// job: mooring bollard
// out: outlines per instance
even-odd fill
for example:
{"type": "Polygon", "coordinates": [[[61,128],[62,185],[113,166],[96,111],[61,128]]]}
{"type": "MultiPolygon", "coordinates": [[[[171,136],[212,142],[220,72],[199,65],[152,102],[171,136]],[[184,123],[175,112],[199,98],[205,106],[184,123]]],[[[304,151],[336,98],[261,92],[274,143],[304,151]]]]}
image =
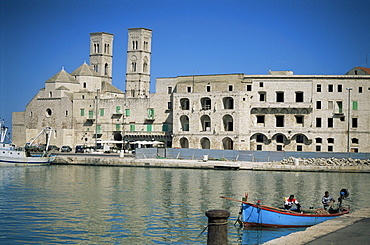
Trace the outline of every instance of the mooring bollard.
{"type": "Polygon", "coordinates": [[[208,218],[208,228],[207,245],[227,245],[228,243],[228,230],[227,232],[228,220],[230,214],[228,211],[224,210],[210,210],[205,213],[208,218]]]}

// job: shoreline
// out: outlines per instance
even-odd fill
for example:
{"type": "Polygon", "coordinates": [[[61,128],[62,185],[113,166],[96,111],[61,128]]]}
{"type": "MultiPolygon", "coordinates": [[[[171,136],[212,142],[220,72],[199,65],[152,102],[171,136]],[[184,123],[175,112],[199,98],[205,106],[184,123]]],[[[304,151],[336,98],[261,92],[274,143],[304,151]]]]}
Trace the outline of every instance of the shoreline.
{"type": "Polygon", "coordinates": [[[133,157],[118,157],[118,155],[106,155],[98,156],[85,154],[87,155],[70,156],[72,155],[57,155],[56,160],[50,165],[78,165],[124,167],[146,167],[169,168],[203,169],[228,170],[241,170],[264,171],[283,171],[306,172],[330,172],[353,173],[370,173],[370,166],[366,165],[346,166],[339,166],[335,165],[331,166],[305,165],[299,164],[279,164],[275,162],[255,162],[233,161],[220,161],[206,160],[208,161],[196,160],[170,159],[156,159],[152,158],[144,159],[136,159],[133,157]]]}
{"type": "Polygon", "coordinates": [[[307,228],[306,230],[302,231],[295,232],[285,236],[263,243],[264,245],[287,244],[327,244],[329,240],[331,244],[348,244],[352,243],[356,244],[363,244],[361,243],[356,243],[356,237],[361,239],[367,241],[369,236],[367,226],[370,215],[370,207],[363,207],[363,208],[352,213],[347,214],[321,223],[307,228]]]}

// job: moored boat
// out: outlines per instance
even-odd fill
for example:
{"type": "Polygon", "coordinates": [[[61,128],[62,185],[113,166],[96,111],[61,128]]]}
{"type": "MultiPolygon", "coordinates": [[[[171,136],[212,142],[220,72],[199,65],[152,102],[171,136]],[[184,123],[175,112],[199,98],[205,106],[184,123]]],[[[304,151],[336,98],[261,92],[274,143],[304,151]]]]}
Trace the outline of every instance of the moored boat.
{"type": "Polygon", "coordinates": [[[47,151],[48,147],[47,143],[45,150],[41,153],[34,154],[29,151],[31,150],[24,147],[18,147],[11,143],[10,138],[6,139],[7,137],[7,132],[8,128],[4,126],[4,122],[0,120],[0,165],[46,165],[50,164],[56,158],[47,151]]]}
{"type": "Polygon", "coordinates": [[[296,212],[292,211],[268,206],[262,205],[259,201],[255,204],[248,202],[245,196],[242,201],[230,198],[224,197],[220,197],[227,199],[240,202],[242,203],[241,208],[241,219],[238,218],[238,222],[245,227],[255,226],[262,227],[308,227],[340,216],[346,214],[350,211],[349,207],[343,207],[340,205],[337,209],[333,209],[329,212],[320,208],[315,210],[296,212]]]}

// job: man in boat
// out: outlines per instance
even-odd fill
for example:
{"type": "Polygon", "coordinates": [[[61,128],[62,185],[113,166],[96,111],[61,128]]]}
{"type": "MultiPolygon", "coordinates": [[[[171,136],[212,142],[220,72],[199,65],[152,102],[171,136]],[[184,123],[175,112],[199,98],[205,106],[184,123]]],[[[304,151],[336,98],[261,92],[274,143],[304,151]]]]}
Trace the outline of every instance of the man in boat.
{"type": "Polygon", "coordinates": [[[286,199],[284,203],[284,205],[285,209],[293,211],[300,212],[301,205],[299,203],[294,197],[294,195],[290,195],[289,198],[286,199]],[[293,205],[294,203],[296,207],[294,208],[293,209],[293,205]]]}
{"type": "Polygon", "coordinates": [[[335,199],[331,196],[330,196],[328,191],[326,191],[325,194],[322,199],[322,202],[324,206],[324,208],[326,211],[329,207],[330,210],[332,202],[335,202],[335,199]]]}

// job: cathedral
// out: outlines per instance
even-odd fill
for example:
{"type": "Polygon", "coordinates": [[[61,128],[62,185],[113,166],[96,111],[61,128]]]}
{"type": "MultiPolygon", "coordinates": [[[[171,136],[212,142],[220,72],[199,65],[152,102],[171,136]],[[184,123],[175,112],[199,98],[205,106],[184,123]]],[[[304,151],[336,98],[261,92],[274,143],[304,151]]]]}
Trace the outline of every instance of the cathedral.
{"type": "Polygon", "coordinates": [[[101,142],[111,142],[118,148],[130,149],[137,142],[159,142],[166,147],[205,149],[280,151],[353,152],[370,152],[370,68],[354,67],[344,75],[296,75],[291,71],[270,71],[265,75],[234,74],[183,76],[156,79],[156,93],[150,93],[150,75],[152,30],[144,28],[129,28],[128,39],[126,74],[126,91],[122,91],[112,84],[113,43],[114,34],[102,32],[90,34],[90,64],[84,63],[70,74],[63,69],[46,81],[44,86],[27,105],[23,112],[13,112],[12,129],[14,143],[21,146],[33,140],[41,130],[47,127],[52,128],[51,143],[60,147],[66,145],[73,147],[77,145],[94,146],[101,142]]]}

